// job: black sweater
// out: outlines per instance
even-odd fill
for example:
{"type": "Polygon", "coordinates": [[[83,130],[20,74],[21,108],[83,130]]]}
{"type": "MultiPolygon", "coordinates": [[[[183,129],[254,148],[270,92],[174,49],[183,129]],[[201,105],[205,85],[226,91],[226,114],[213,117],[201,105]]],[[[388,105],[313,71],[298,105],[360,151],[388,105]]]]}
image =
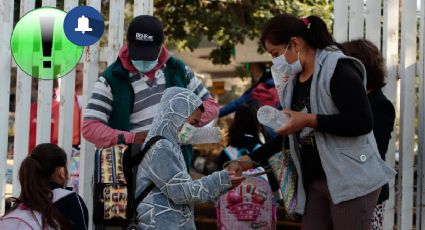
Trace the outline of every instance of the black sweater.
{"type": "MultiPolygon", "coordinates": [[[[395,118],[395,110],[393,104],[386,98],[381,89],[378,89],[371,92],[368,96],[372,109],[374,121],[374,125],[373,130],[374,134],[377,144],[378,149],[382,159],[385,160],[385,155],[388,149],[389,142],[391,138],[391,134],[393,130],[395,118]]],[[[377,203],[381,203],[389,198],[389,188],[387,183],[382,189],[377,203]]]]}
{"type": "MultiPolygon", "coordinates": [[[[74,230],[83,230],[88,229],[88,210],[82,198],[76,193],[71,193],[73,194],[68,195],[55,202],[54,205],[59,211],[67,220],[71,222],[71,225],[69,229],[74,230]]],[[[63,188],[58,184],[52,182],[50,186],[52,190],[58,188],[63,188]]]]}

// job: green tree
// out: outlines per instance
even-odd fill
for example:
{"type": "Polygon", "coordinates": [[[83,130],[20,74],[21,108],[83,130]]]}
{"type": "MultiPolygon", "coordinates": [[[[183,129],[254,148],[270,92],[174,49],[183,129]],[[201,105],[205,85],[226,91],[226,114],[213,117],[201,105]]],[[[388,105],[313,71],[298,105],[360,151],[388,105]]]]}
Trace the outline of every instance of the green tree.
{"type": "MultiPolygon", "coordinates": [[[[154,14],[160,18],[163,23],[166,35],[168,40],[166,45],[181,49],[189,49],[191,50],[196,49],[203,38],[213,42],[218,45],[210,54],[210,58],[214,64],[228,64],[234,52],[235,45],[243,43],[246,38],[254,39],[258,38],[262,27],[265,22],[276,14],[287,12],[299,16],[317,15],[324,19],[328,26],[330,27],[332,23],[333,1],[327,0],[154,0],[155,8],[154,14]]],[[[133,0],[125,0],[126,4],[125,15],[125,22],[126,28],[131,20],[133,11],[133,0]]],[[[102,0],[102,13],[105,19],[105,25],[108,26],[109,6],[109,0],[102,0]]],[[[15,24],[19,18],[19,14],[20,0],[14,0],[15,4],[15,24]]],[[[64,0],[57,0],[57,8],[63,8],[64,0]]],[[[105,45],[106,38],[105,34],[101,41],[101,45],[105,45]]],[[[36,0],[36,8],[41,6],[41,0],[36,0]]],[[[86,0],[79,0],[80,5],[85,4],[86,0]]],[[[105,33],[107,33],[107,27],[105,33]]]]}
{"type": "Polygon", "coordinates": [[[178,48],[183,49],[187,48],[191,50],[195,49],[203,38],[213,42],[218,45],[210,54],[210,58],[214,64],[228,64],[233,53],[235,45],[243,43],[246,38],[254,39],[259,37],[260,32],[263,25],[267,20],[277,14],[285,12],[300,16],[317,15],[323,18],[330,27],[332,21],[333,3],[328,0],[277,0],[273,1],[267,0],[155,0],[155,15],[161,18],[168,40],[168,44],[172,44],[178,48]]]}

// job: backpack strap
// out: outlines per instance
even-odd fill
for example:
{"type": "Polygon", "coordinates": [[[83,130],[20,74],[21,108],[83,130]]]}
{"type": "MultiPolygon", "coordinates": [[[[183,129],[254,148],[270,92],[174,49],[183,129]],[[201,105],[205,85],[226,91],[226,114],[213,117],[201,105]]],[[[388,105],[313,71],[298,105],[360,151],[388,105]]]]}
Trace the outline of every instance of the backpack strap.
{"type": "Polygon", "coordinates": [[[143,200],[152,190],[155,186],[152,182],[140,195],[136,197],[135,202],[135,208],[139,207],[138,206],[143,200]]]}
{"type": "MultiPolygon", "coordinates": [[[[141,151],[134,156],[131,156],[131,151],[126,151],[124,155],[123,161],[124,165],[124,173],[127,183],[128,198],[127,211],[130,222],[136,222],[136,212],[135,210],[141,201],[148,195],[151,190],[155,187],[153,183],[151,183],[136,199],[135,194],[135,186],[137,170],[138,165],[141,163],[144,157],[148,151],[154,144],[160,140],[165,138],[161,136],[154,136],[148,140],[141,151]]],[[[137,147],[133,145],[132,148],[137,147]]]]}
{"type": "MultiPolygon", "coordinates": [[[[148,141],[139,155],[142,155],[142,157],[140,160],[139,158],[135,159],[135,163],[136,161],[140,162],[136,165],[140,164],[141,161],[148,150],[158,141],[165,138],[161,136],[154,136],[148,141]]],[[[135,198],[135,206],[134,206],[136,209],[141,202],[151,191],[155,186],[152,182],[140,195],[135,198]]],[[[134,213],[136,213],[135,211],[134,213]]]]}
{"type": "Polygon", "coordinates": [[[158,141],[165,138],[161,136],[155,136],[151,138],[150,138],[148,142],[146,143],[144,147],[140,152],[140,153],[135,156],[132,156],[130,162],[129,162],[131,166],[136,166],[140,164],[148,150],[158,141]]]}

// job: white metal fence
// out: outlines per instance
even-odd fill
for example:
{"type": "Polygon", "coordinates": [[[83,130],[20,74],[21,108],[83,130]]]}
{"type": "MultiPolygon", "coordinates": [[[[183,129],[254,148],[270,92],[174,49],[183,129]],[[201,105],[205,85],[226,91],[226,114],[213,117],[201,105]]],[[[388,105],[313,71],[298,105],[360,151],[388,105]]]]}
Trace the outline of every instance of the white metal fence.
{"type": "MultiPolygon", "coordinates": [[[[417,204],[416,215],[416,230],[425,225],[425,211],[422,207],[425,203],[425,179],[423,170],[425,163],[424,152],[425,148],[424,125],[425,118],[424,103],[425,97],[424,68],[425,0],[421,0],[421,11],[416,10],[417,0],[335,0],[334,22],[334,37],[340,42],[361,37],[365,37],[381,48],[388,68],[388,83],[385,89],[386,94],[394,104],[399,97],[401,108],[397,108],[400,125],[399,133],[394,133],[386,159],[391,165],[395,166],[395,137],[399,136],[399,149],[400,155],[398,181],[398,194],[394,190],[394,179],[390,184],[390,200],[386,203],[385,229],[393,229],[394,223],[395,202],[397,198],[397,229],[412,229],[413,209],[417,204]],[[414,134],[418,134],[418,187],[416,201],[414,201],[414,134]],[[397,78],[400,78],[401,92],[397,93],[397,78]],[[415,118],[418,122],[419,130],[415,130],[415,118]],[[419,34],[419,45],[415,38],[419,34]],[[418,104],[419,112],[415,111],[418,104]],[[420,57],[417,61],[417,51],[420,57]]],[[[4,210],[5,178],[6,159],[7,149],[9,109],[10,82],[12,61],[9,41],[13,25],[13,16],[14,0],[2,0],[0,4],[0,69],[3,70],[0,78],[0,215],[4,210]]],[[[82,60],[84,64],[83,101],[84,110],[99,72],[99,62],[111,63],[116,58],[124,37],[124,0],[110,0],[109,22],[107,46],[101,48],[98,43],[85,48],[82,60]]],[[[15,121],[13,195],[19,195],[19,185],[16,175],[20,163],[27,154],[28,150],[31,85],[32,78],[17,69],[15,121]]],[[[59,144],[67,153],[71,155],[75,72],[73,71],[61,80],[61,92],[59,144]]],[[[49,141],[50,131],[50,119],[53,86],[51,81],[38,80],[38,107],[37,126],[42,127],[37,129],[37,143],[49,141]]],[[[82,138],[81,149],[80,178],[79,192],[88,206],[91,217],[92,211],[92,176],[94,164],[94,146],[82,138]]],[[[134,15],[153,14],[153,0],[134,0],[134,15]]],[[[35,0],[20,0],[20,17],[35,7],[35,0]]],[[[65,0],[65,11],[77,6],[79,0],[65,0]]],[[[87,0],[87,4],[101,11],[101,0],[87,0]]],[[[42,0],[43,6],[56,6],[56,0],[42,0]]]]}
{"type": "Polygon", "coordinates": [[[424,44],[425,22],[425,1],[409,0],[335,0],[335,11],[334,36],[339,42],[364,37],[370,40],[381,49],[387,64],[388,76],[385,92],[388,98],[396,105],[396,101],[400,100],[400,105],[397,109],[398,119],[400,127],[399,132],[395,131],[387,155],[387,161],[395,167],[395,147],[396,139],[398,135],[399,149],[398,178],[397,194],[394,189],[395,179],[390,182],[390,200],[386,202],[384,229],[393,229],[395,221],[393,212],[397,211],[397,229],[412,229],[414,209],[416,206],[416,229],[425,229],[425,211],[423,207],[425,203],[425,184],[424,169],[425,165],[424,152],[424,124],[425,120],[424,107],[424,44]],[[415,167],[417,171],[417,189],[415,192],[414,181],[415,167]],[[415,151],[415,136],[418,136],[418,152],[415,151]],[[418,164],[415,166],[415,153],[418,153],[418,164]],[[417,11],[417,3],[420,3],[420,9],[417,11]],[[397,90],[398,78],[400,91],[397,90]],[[417,43],[417,35],[419,35],[419,43],[417,43]],[[414,127],[418,123],[419,129],[414,127]],[[413,199],[416,191],[416,200],[413,199]]]}
{"type": "MultiPolygon", "coordinates": [[[[13,24],[14,0],[1,0],[0,5],[0,67],[3,71],[0,77],[0,184],[0,214],[4,213],[5,181],[6,157],[8,148],[8,136],[9,104],[11,68],[14,64],[11,57],[10,40],[13,24]]],[[[99,48],[99,43],[86,47],[81,61],[84,65],[83,73],[84,77],[83,84],[83,111],[88,101],[94,84],[97,79],[99,70],[99,62],[105,62],[110,63],[114,61],[123,42],[124,36],[124,14],[125,0],[109,0],[109,22],[107,46],[99,48]]],[[[13,195],[18,196],[20,189],[16,174],[21,162],[27,155],[28,151],[31,87],[33,79],[18,68],[17,72],[14,138],[13,195]]],[[[75,71],[73,71],[61,79],[60,90],[59,144],[66,152],[70,156],[72,149],[73,112],[75,76],[75,71]]],[[[52,81],[38,80],[38,106],[36,143],[49,142],[50,137],[50,123],[53,85],[52,81]]],[[[92,178],[94,163],[94,146],[83,139],[81,145],[80,179],[79,192],[84,199],[88,207],[91,221],[92,211],[92,178]]],[[[134,15],[153,14],[153,0],[134,0],[134,15]]],[[[35,0],[20,0],[20,17],[35,7],[35,0]]],[[[64,10],[68,11],[78,5],[78,0],[65,0],[64,10]]],[[[87,0],[87,5],[101,11],[101,0],[87,0]]],[[[56,0],[43,0],[42,6],[56,6],[56,0]]]]}

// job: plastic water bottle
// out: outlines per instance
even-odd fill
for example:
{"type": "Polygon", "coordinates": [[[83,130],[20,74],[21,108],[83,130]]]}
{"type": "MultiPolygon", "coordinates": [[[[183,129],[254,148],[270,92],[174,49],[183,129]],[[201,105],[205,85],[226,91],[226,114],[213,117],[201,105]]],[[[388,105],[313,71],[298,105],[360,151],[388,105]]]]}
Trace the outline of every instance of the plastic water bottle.
{"type": "Polygon", "coordinates": [[[288,116],[283,113],[275,108],[270,106],[263,106],[258,110],[257,115],[258,121],[263,125],[267,126],[276,130],[280,128],[285,125],[288,121],[288,116]]]}

